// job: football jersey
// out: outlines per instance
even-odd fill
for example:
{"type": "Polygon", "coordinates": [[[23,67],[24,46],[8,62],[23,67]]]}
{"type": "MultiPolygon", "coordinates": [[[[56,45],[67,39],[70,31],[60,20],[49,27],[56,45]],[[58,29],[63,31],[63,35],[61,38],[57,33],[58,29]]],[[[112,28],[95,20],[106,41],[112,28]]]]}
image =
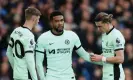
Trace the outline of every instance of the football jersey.
{"type": "Polygon", "coordinates": [[[72,53],[73,49],[77,50],[78,49],[82,46],[81,45],[79,38],[74,32],[70,31],[64,30],[63,34],[58,36],[59,35],[52,35],[54,34],[50,31],[44,33],[38,38],[37,42],[36,51],[36,55],[41,54],[41,53],[45,55],[46,55],[47,59],[47,71],[46,75],[56,76],[57,78],[60,77],[64,77],[69,76],[73,78],[74,77],[74,73],[72,67],[72,53]]]}
{"type": "MultiPolygon", "coordinates": [[[[124,50],[125,40],[122,34],[121,33],[121,32],[114,28],[112,28],[108,33],[104,33],[102,36],[102,49],[103,53],[102,55],[106,57],[114,57],[115,55],[115,51],[120,50],[124,50]]],[[[124,76],[125,76],[123,71],[122,64],[117,64],[107,63],[103,63],[103,80],[124,80],[124,76]]]]}
{"type": "Polygon", "coordinates": [[[28,79],[28,73],[27,64],[25,59],[25,55],[26,53],[30,54],[30,53],[34,54],[34,50],[35,46],[34,36],[32,32],[30,32],[30,30],[28,28],[24,27],[19,27],[17,28],[11,33],[10,38],[9,45],[12,49],[13,61],[14,62],[13,65],[13,78],[16,79],[26,79],[24,80],[28,79]]]}

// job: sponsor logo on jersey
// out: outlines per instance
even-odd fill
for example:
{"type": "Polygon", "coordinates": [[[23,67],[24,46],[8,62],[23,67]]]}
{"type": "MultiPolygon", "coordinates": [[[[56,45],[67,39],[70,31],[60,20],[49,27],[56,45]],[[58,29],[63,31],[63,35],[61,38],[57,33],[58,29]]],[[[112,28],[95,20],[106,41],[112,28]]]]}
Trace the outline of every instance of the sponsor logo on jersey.
{"type": "Polygon", "coordinates": [[[116,47],[121,47],[123,45],[121,44],[116,44],[116,47]]]}
{"type": "Polygon", "coordinates": [[[103,48],[102,51],[103,49],[103,53],[112,53],[112,49],[107,49],[103,48]]]}
{"type": "Polygon", "coordinates": [[[61,49],[57,49],[57,53],[70,53],[70,48],[63,48],[61,49]]]}
{"type": "Polygon", "coordinates": [[[49,50],[49,54],[53,54],[58,53],[56,54],[63,53],[70,53],[70,48],[60,48],[58,49],[54,49],[50,50],[49,48],[48,52],[49,50]]]}

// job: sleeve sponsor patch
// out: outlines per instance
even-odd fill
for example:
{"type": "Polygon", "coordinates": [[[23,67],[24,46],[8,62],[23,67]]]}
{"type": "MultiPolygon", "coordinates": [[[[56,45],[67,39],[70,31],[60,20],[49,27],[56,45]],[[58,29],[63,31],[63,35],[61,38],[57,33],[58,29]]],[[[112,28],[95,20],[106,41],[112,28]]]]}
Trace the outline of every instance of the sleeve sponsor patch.
{"type": "Polygon", "coordinates": [[[116,43],[120,44],[118,43],[120,43],[120,39],[118,38],[116,38],[116,43]]]}
{"type": "Polygon", "coordinates": [[[35,44],[34,43],[33,39],[31,39],[30,42],[31,45],[35,44]]]}
{"type": "Polygon", "coordinates": [[[122,44],[119,38],[116,38],[116,47],[121,47],[122,45],[122,44]]]}
{"type": "Polygon", "coordinates": [[[34,48],[35,44],[34,46],[34,40],[32,39],[31,38],[29,48],[34,48]]]}

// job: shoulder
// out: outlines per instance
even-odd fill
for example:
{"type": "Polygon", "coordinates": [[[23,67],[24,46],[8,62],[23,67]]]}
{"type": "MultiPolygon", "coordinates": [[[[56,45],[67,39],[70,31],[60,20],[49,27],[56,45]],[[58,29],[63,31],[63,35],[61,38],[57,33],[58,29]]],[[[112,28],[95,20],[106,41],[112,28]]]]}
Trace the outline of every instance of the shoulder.
{"type": "Polygon", "coordinates": [[[15,31],[16,31],[22,34],[26,37],[30,37],[29,36],[31,37],[34,36],[33,32],[29,29],[27,28],[19,27],[14,30],[15,31]]]}
{"type": "Polygon", "coordinates": [[[43,33],[39,36],[38,40],[43,40],[49,37],[50,35],[50,31],[48,31],[43,33]]]}
{"type": "Polygon", "coordinates": [[[30,38],[34,38],[34,35],[30,30],[26,29],[24,30],[23,31],[24,37],[30,38]]]}
{"type": "Polygon", "coordinates": [[[119,40],[125,41],[123,34],[118,30],[116,28],[113,33],[114,38],[116,41],[119,40]]]}
{"type": "Polygon", "coordinates": [[[77,34],[73,31],[68,30],[64,30],[66,34],[72,37],[77,37],[77,34]]]}
{"type": "Polygon", "coordinates": [[[121,32],[117,29],[114,29],[113,36],[115,37],[119,37],[123,38],[123,36],[121,32]]]}
{"type": "Polygon", "coordinates": [[[30,37],[28,38],[33,37],[34,37],[33,33],[29,30],[25,28],[20,27],[16,27],[18,28],[15,28],[11,34],[12,36],[17,35],[21,37],[30,37]]]}
{"type": "Polygon", "coordinates": [[[20,38],[27,39],[34,39],[34,35],[32,31],[30,29],[21,27],[18,27],[16,30],[17,33],[22,34],[22,37],[20,38]]]}

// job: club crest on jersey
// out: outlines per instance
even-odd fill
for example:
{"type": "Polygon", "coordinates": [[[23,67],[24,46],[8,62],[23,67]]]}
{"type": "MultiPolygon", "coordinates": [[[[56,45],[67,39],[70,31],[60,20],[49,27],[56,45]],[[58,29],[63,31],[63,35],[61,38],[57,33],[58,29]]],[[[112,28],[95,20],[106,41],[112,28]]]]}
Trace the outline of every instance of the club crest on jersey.
{"type": "Polygon", "coordinates": [[[118,37],[116,40],[116,43],[120,43],[120,39],[118,37]]]}
{"type": "Polygon", "coordinates": [[[70,42],[67,38],[65,41],[65,45],[66,43],[67,45],[71,43],[70,42]]]}

